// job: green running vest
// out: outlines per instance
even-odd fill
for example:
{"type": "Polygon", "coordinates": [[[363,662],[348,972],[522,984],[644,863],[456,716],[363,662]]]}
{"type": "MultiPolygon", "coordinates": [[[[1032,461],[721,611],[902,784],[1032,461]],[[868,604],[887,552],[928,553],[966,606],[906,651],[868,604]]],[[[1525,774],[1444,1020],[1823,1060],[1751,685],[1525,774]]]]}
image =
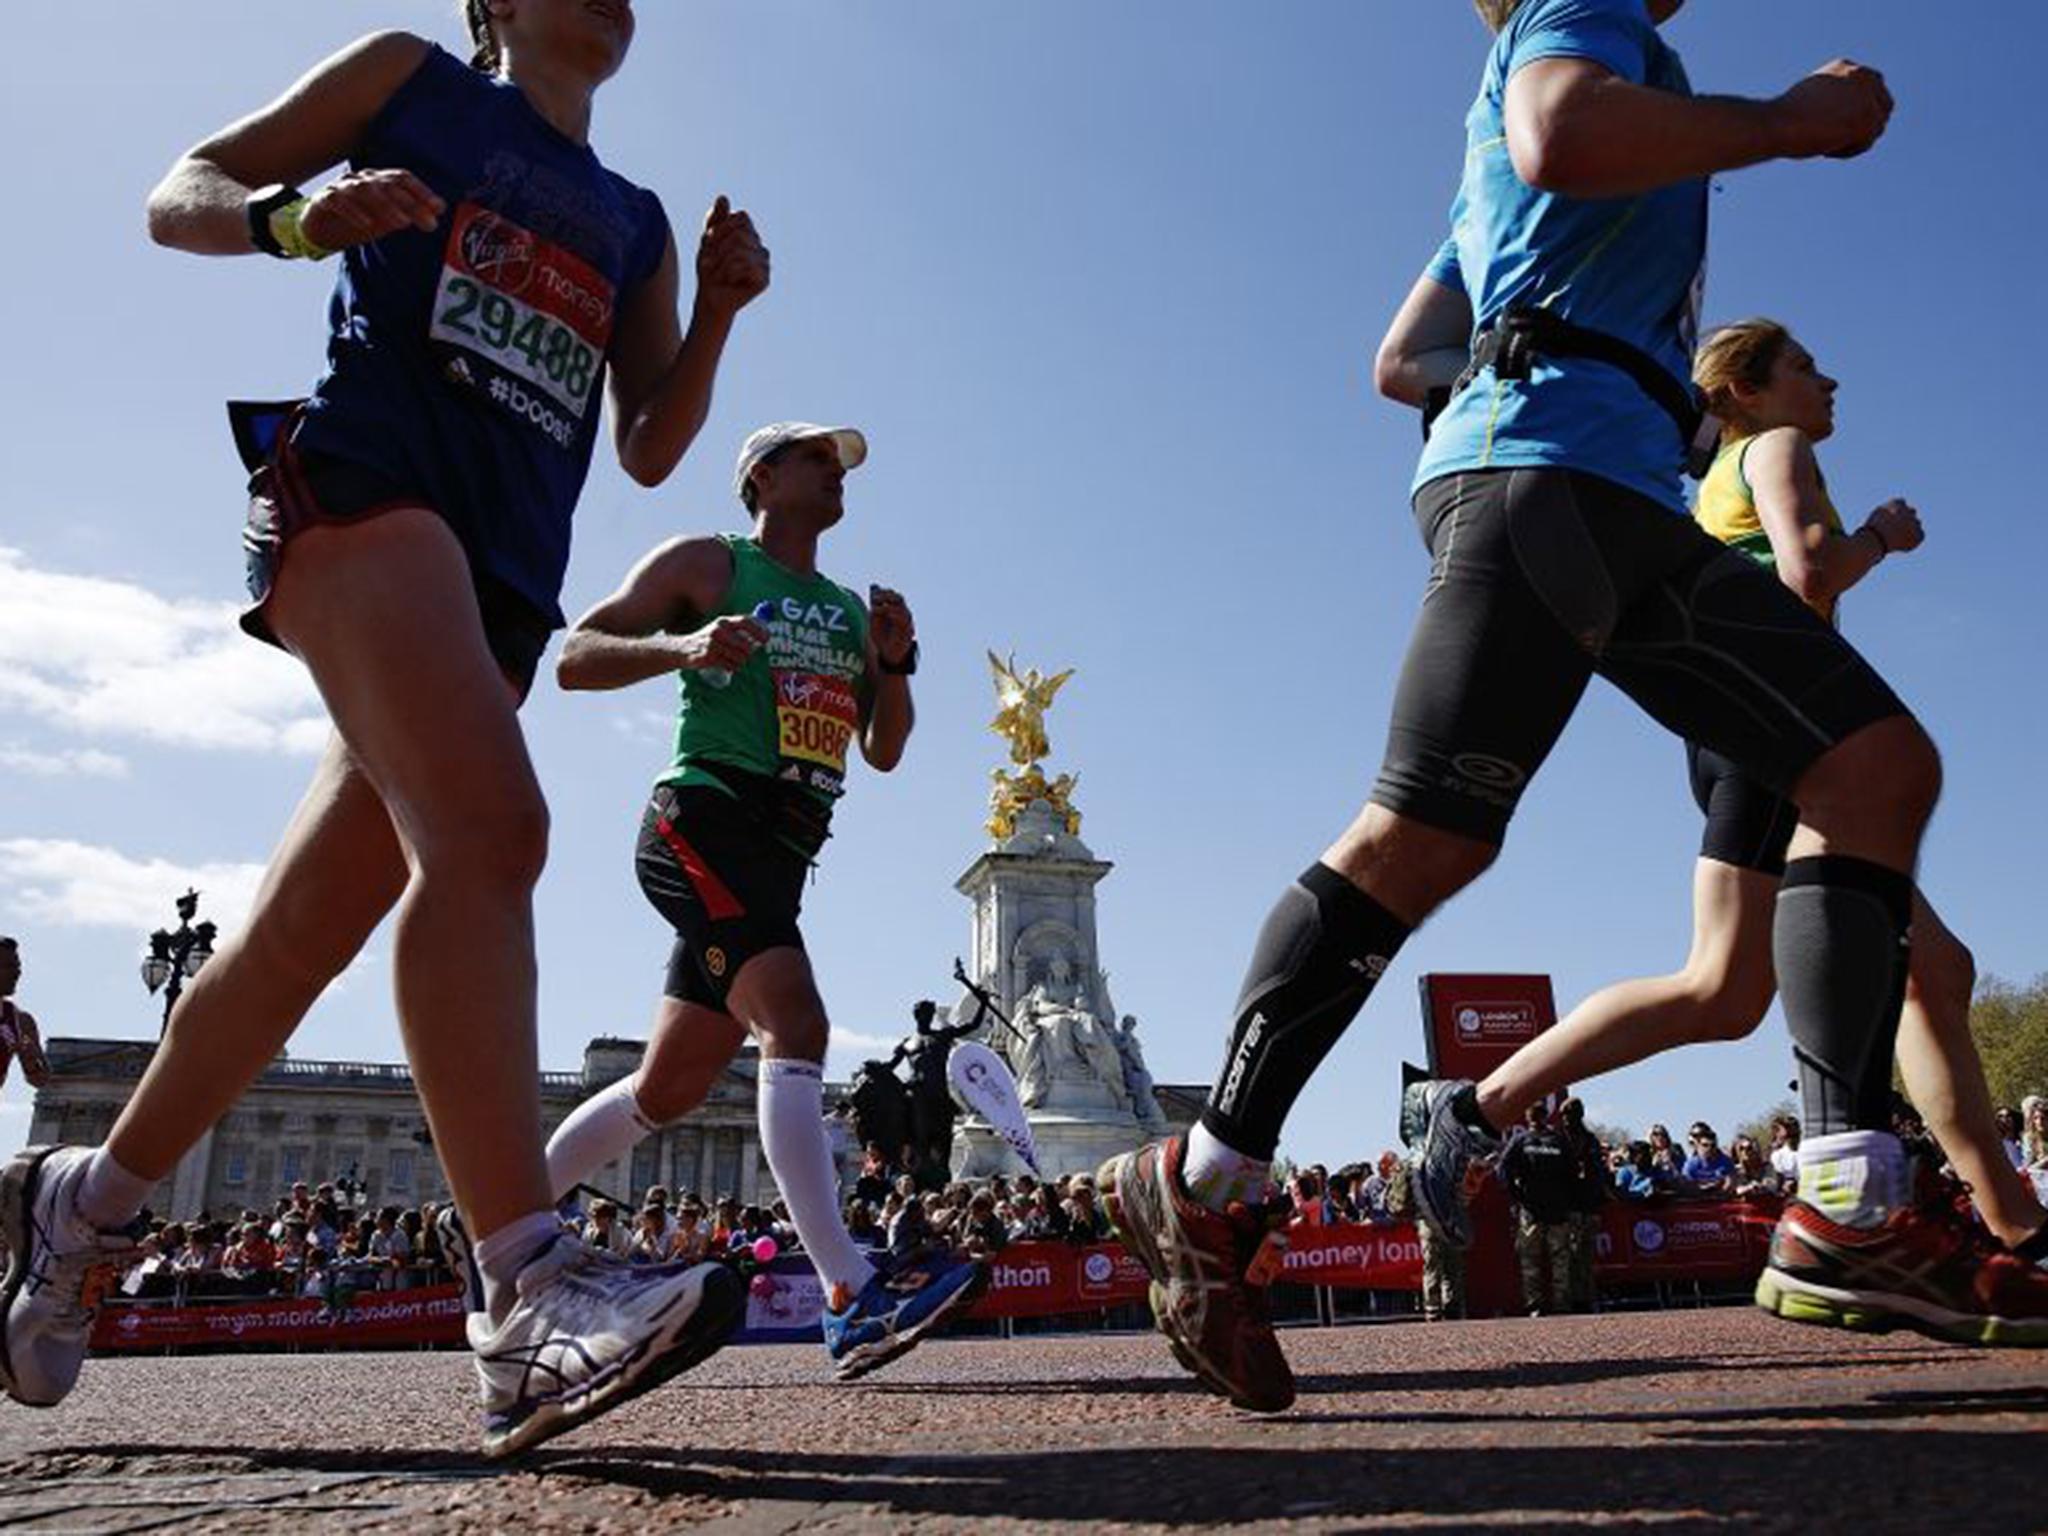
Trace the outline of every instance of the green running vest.
{"type": "Polygon", "coordinates": [[[734,567],[722,604],[703,618],[751,614],[764,601],[773,607],[768,640],[729,676],[696,669],[678,670],[678,717],[671,762],[656,782],[677,786],[704,785],[732,792],[716,771],[721,765],[803,787],[827,807],[843,793],[846,763],[868,705],[866,679],[867,612],[852,592],[821,574],[804,576],[777,563],[750,537],[721,535],[734,567]]]}

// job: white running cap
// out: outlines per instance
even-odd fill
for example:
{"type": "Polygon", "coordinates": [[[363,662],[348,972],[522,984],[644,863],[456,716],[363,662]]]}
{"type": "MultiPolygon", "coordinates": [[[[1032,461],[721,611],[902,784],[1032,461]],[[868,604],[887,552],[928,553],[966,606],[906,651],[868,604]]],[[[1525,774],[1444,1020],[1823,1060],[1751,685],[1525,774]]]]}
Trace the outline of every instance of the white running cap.
{"type": "Polygon", "coordinates": [[[752,469],[765,458],[789,444],[815,438],[831,438],[836,446],[842,467],[850,471],[864,462],[868,452],[865,437],[859,430],[849,427],[832,428],[805,422],[781,422],[759,428],[747,437],[738,456],[734,478],[734,492],[745,503],[745,489],[752,469]]]}

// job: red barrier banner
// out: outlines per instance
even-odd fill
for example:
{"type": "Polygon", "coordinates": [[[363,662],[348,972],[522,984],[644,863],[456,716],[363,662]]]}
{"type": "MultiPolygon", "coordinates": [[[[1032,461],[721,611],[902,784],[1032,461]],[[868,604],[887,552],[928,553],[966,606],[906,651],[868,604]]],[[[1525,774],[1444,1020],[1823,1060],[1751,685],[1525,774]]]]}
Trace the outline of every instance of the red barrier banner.
{"type": "Polygon", "coordinates": [[[1365,1224],[1298,1225],[1288,1228],[1288,1246],[1280,1279],[1283,1283],[1319,1287],[1396,1291],[1421,1289],[1421,1247],[1412,1221],[1385,1226],[1365,1224]]]}
{"type": "Polygon", "coordinates": [[[130,1302],[103,1301],[94,1325],[90,1347],[98,1352],[219,1345],[274,1349],[306,1346],[383,1347],[463,1341],[465,1306],[459,1286],[449,1284],[402,1291],[359,1293],[350,1305],[332,1310],[321,1299],[224,1301],[184,1306],[130,1302]]]}
{"type": "Polygon", "coordinates": [[[1596,1276],[1617,1283],[1653,1283],[1661,1281],[1739,1281],[1754,1278],[1763,1269],[1780,1207],[1775,1203],[1676,1200],[1644,1203],[1612,1202],[1605,1206],[1596,1240],[1596,1276]]]}
{"type": "Polygon", "coordinates": [[[1433,1077],[1483,1079],[1500,1063],[1555,1022],[1556,1014],[1550,978],[1546,975],[1426,973],[1419,979],[1430,1069],[1433,1077]]]}
{"type": "Polygon", "coordinates": [[[1095,1244],[1081,1249],[1065,1243],[1036,1241],[1011,1243],[989,1260],[989,1286],[967,1314],[973,1318],[1034,1317],[1097,1309],[1145,1298],[1150,1280],[1142,1265],[1118,1243],[1095,1244]]]}
{"type": "MultiPolygon", "coordinates": [[[[227,1345],[259,1349],[307,1347],[399,1347],[464,1340],[464,1307],[460,1289],[451,1284],[394,1292],[360,1292],[349,1306],[331,1310],[321,1299],[222,1301],[183,1306],[112,1300],[102,1303],[90,1341],[97,1352],[227,1345]]],[[[1639,1204],[1613,1201],[1604,1207],[1596,1244],[1596,1275],[1607,1284],[1751,1280],[1762,1269],[1779,1209],[1774,1204],[1733,1201],[1661,1201],[1639,1204]]],[[[1037,1317],[1093,1311],[1146,1298],[1149,1278],[1139,1262],[1114,1241],[1080,1248],[1061,1242],[1016,1242],[989,1260],[989,1286],[967,1314],[982,1319],[1037,1317]]],[[[1280,1283],[1320,1288],[1414,1291],[1420,1288],[1421,1249],[1413,1222],[1291,1226],[1280,1283]]],[[[808,1262],[792,1254],[754,1281],[743,1342],[815,1337],[824,1297],[808,1262]]],[[[1503,1246],[1501,1292],[1486,1309],[1514,1306],[1511,1248],[1503,1246]]],[[[1482,1244],[1501,1233],[1504,1209],[1479,1205],[1482,1244]]]]}

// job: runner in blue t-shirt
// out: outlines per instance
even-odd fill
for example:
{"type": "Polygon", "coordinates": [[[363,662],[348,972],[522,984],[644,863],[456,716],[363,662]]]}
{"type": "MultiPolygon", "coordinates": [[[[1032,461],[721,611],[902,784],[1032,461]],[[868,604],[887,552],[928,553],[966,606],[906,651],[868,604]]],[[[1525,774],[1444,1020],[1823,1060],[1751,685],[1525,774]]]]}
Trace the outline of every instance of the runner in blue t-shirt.
{"type": "Polygon", "coordinates": [[[333,740],[247,920],[185,992],[155,1058],[102,1148],[30,1148],[0,1173],[0,1219],[13,1260],[1,1291],[0,1386],[20,1402],[53,1405],[74,1385],[92,1321],[82,1293],[89,1268],[124,1255],[143,1200],[276,1056],[303,1014],[396,905],[396,997],[412,1067],[463,1222],[444,1228],[444,1247],[480,1291],[469,1333],[482,1383],[485,1453],[510,1454],[593,1416],[701,1359],[724,1340],[744,1309],[744,1289],[717,1266],[625,1271],[562,1239],[544,1167],[539,1122],[531,891],[545,856],[547,814],[515,715],[549,630],[604,394],[620,463],[649,486],[667,477],[701,426],[734,316],[768,285],[768,258],[746,215],[717,200],[696,249],[696,298],[687,335],[677,322],[678,254],[657,198],[602,166],[587,143],[594,92],[623,64],[635,27],[631,0],[469,0],[470,66],[405,33],[378,33],[325,60],[281,97],[183,155],[150,199],[150,232],[160,243],[205,255],[339,256],[324,376],[267,444],[251,488],[249,626],[306,662],[336,722],[333,740]],[[288,185],[346,161],[346,171],[307,197],[288,185]]]}
{"type": "MultiPolygon", "coordinates": [[[[1448,389],[1415,480],[1414,509],[1432,566],[1398,690],[1383,768],[1362,815],[1282,897],[1257,940],[1222,1069],[1196,1129],[1106,1164],[1100,1176],[1123,1236],[1153,1274],[1155,1310],[1181,1361],[1244,1407],[1277,1410],[1293,1399],[1292,1377],[1246,1269],[1266,1238],[1261,1196],[1286,1112],[1413,928],[1494,860],[1516,804],[1598,671],[1669,728],[1714,746],[1769,784],[1793,791],[1805,817],[1777,910],[1779,966],[1815,1146],[1805,1149],[1809,1179],[1837,1190],[1825,1213],[1802,1205],[1781,1224],[1773,1271],[1799,1271],[1810,1317],[1841,1321],[1911,1317],[1937,1283],[1945,1305],[1982,1305],[1922,1262],[1957,1235],[1910,1212],[1905,1167],[1885,1116],[1918,839],[1940,783],[1935,749],[1892,692],[1835,632],[1758,567],[1702,533],[1685,515],[1677,486],[1693,410],[1686,388],[1705,240],[1705,177],[1768,159],[1859,155],[1882,135],[1892,104],[1876,72],[1838,60],[1769,102],[1695,96],[1656,27],[1677,5],[1663,0],[1478,0],[1495,37],[1472,109],[1451,240],[1401,308],[1381,387],[1415,403],[1448,389]]],[[[1430,1134],[1411,1183],[1426,1220],[1455,1240],[1465,1220],[1453,1195],[1472,1150],[1497,1146],[1464,1085],[1443,1083],[1404,1103],[1404,1131],[1430,1134]]]]}

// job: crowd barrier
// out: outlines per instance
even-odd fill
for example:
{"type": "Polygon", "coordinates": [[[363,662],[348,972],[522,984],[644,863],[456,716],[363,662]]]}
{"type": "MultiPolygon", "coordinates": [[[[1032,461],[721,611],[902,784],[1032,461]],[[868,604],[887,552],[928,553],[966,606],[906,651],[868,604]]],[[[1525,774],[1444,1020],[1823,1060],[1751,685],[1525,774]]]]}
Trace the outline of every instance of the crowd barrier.
{"type": "Polygon", "coordinates": [[[403,1291],[362,1291],[346,1304],[333,1306],[318,1298],[229,1300],[185,1304],[119,1301],[102,1302],[90,1342],[95,1353],[227,1345],[271,1349],[318,1347],[398,1347],[460,1342],[464,1337],[464,1301],[458,1285],[446,1284],[403,1291]]]}
{"type": "MultiPolygon", "coordinates": [[[[268,1348],[397,1347],[460,1343],[464,1337],[462,1301],[455,1285],[390,1292],[365,1291],[338,1308],[317,1299],[236,1301],[183,1305],[112,1300],[102,1304],[91,1343],[100,1352],[217,1346],[268,1348]]],[[[1728,1284],[1752,1281],[1763,1267],[1778,1205],[1732,1201],[1671,1201],[1604,1206],[1596,1239],[1595,1275],[1603,1285],[1728,1284]]],[[[975,1319],[1008,1320],[1094,1312],[1146,1298],[1148,1276],[1118,1243],[1080,1247],[1058,1242],[1017,1242],[991,1260],[989,1288],[967,1314],[975,1319]]],[[[1412,1292],[1421,1288],[1421,1251],[1412,1222],[1384,1226],[1352,1224],[1293,1227],[1281,1277],[1283,1283],[1319,1289],[1412,1292]]],[[[736,1342],[802,1341],[816,1339],[824,1297],[815,1273],[802,1255],[779,1257],[752,1278],[746,1324],[736,1342]]],[[[1474,1259],[1490,1248],[1497,1270],[1503,1257],[1500,1226],[1493,1222],[1474,1259]]]]}

